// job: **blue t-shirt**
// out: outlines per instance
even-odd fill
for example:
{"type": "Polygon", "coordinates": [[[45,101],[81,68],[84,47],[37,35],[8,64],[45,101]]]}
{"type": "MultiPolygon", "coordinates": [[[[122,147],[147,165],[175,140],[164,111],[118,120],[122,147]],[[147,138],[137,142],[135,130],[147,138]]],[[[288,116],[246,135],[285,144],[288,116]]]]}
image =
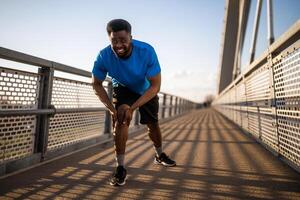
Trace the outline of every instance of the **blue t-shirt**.
{"type": "Polygon", "coordinates": [[[110,45],[105,48],[101,50],[96,59],[92,72],[94,76],[100,80],[104,80],[107,75],[111,77],[112,81],[113,87],[120,85],[125,86],[137,93],[143,95],[150,86],[149,77],[152,77],[160,73],[161,71],[157,56],[153,47],[146,43],[136,40],[132,40],[132,51],[130,57],[124,59],[120,58],[115,54],[110,45]]]}

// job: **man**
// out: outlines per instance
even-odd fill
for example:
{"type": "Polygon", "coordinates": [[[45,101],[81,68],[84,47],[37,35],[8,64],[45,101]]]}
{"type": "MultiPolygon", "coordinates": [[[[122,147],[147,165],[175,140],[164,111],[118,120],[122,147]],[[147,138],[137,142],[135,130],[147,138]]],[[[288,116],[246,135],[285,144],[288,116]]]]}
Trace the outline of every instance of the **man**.
{"type": "Polygon", "coordinates": [[[140,123],[147,125],[149,136],[153,143],[156,154],[154,160],[154,164],[161,164],[165,166],[175,166],[176,162],[170,159],[162,150],[162,138],[160,128],[158,122],[158,110],[159,106],[157,93],[159,92],[161,83],[160,65],[153,47],[146,43],[132,39],[131,30],[131,26],[126,20],[120,19],[111,20],[107,25],[107,31],[111,44],[105,48],[101,50],[96,59],[92,73],[93,75],[92,83],[96,94],[110,112],[113,120],[114,138],[115,145],[116,169],[110,181],[110,185],[124,185],[126,180],[127,172],[124,166],[124,160],[126,143],[128,136],[128,129],[134,111],[138,108],[141,116],[140,123]],[[107,75],[112,78],[113,94],[113,101],[115,108],[112,104],[102,84],[107,75]]]}

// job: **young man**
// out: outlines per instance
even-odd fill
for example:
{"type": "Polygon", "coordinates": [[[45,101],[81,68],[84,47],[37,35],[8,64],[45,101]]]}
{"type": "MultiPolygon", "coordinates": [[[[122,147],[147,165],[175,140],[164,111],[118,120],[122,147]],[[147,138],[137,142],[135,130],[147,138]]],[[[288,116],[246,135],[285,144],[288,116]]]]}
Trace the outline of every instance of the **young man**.
{"type": "Polygon", "coordinates": [[[111,20],[107,25],[107,31],[111,44],[105,48],[101,50],[96,59],[92,73],[93,77],[92,83],[96,94],[108,109],[112,115],[114,132],[115,152],[117,167],[110,181],[110,185],[124,185],[125,183],[127,172],[124,166],[124,160],[126,143],[128,136],[128,129],[134,111],[138,108],[141,116],[140,123],[147,124],[149,136],[153,143],[156,154],[154,160],[154,164],[161,164],[165,166],[175,166],[176,162],[170,159],[166,154],[162,152],[162,138],[160,128],[158,122],[158,110],[159,106],[157,93],[159,92],[161,83],[160,65],[153,47],[146,43],[132,39],[131,30],[131,26],[126,20],[120,19],[111,20]],[[109,99],[107,94],[101,83],[106,79],[106,74],[112,78],[113,94],[113,99],[114,107],[109,99]]]}

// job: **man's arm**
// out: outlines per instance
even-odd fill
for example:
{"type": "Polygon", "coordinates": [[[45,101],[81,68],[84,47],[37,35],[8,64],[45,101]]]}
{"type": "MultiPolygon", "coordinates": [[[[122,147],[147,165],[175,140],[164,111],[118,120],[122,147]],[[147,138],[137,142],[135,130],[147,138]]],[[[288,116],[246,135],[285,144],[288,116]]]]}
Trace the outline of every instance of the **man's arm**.
{"type": "Polygon", "coordinates": [[[150,86],[148,90],[129,108],[124,119],[123,123],[125,123],[126,120],[129,125],[130,119],[131,121],[133,111],[139,107],[143,105],[153,98],[160,91],[161,81],[161,75],[160,73],[153,77],[149,78],[148,78],[150,82],[150,86]]]}
{"type": "Polygon", "coordinates": [[[133,111],[139,107],[143,105],[153,98],[160,90],[161,82],[161,75],[160,73],[155,76],[150,78],[148,78],[150,82],[150,86],[148,90],[131,106],[131,108],[133,111]]]}
{"type": "Polygon", "coordinates": [[[112,104],[107,94],[107,93],[102,84],[103,82],[103,81],[96,78],[97,77],[92,76],[92,85],[95,93],[103,104],[107,107],[110,112],[113,118],[113,122],[116,122],[117,116],[117,112],[113,105],[112,104]]]}

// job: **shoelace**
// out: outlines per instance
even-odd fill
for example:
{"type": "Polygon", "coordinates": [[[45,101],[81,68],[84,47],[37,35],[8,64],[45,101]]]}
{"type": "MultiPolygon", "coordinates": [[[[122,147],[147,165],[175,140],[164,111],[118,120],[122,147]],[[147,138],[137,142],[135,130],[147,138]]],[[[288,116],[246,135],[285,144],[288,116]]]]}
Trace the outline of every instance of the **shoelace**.
{"type": "Polygon", "coordinates": [[[122,177],[123,173],[122,172],[122,168],[117,168],[116,172],[115,173],[115,177],[120,178],[122,177]]]}
{"type": "Polygon", "coordinates": [[[161,160],[164,160],[169,162],[173,162],[166,154],[162,154],[161,156],[161,160]]]}

